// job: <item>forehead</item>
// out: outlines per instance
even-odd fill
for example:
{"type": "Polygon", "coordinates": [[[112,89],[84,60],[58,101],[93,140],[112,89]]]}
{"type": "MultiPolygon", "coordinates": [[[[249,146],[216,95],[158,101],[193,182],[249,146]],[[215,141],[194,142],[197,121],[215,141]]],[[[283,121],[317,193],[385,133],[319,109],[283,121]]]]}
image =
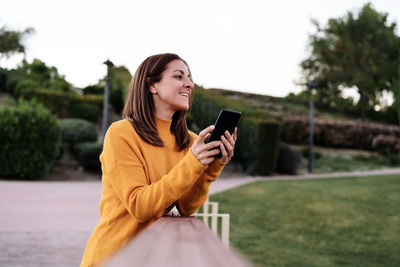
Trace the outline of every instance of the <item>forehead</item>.
{"type": "Polygon", "coordinates": [[[173,60],[167,64],[167,69],[165,70],[171,71],[180,70],[184,72],[185,73],[189,73],[188,67],[187,66],[182,60],[176,59],[174,60],[173,60]]]}

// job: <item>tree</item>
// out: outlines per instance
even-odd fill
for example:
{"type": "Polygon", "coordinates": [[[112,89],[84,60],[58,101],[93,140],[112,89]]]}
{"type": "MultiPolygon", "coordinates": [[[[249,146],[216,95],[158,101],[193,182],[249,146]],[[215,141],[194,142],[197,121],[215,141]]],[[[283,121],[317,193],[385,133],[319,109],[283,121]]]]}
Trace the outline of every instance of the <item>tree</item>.
{"type": "Polygon", "coordinates": [[[7,58],[11,57],[13,54],[18,53],[25,53],[25,47],[22,42],[25,36],[34,32],[34,28],[28,28],[21,32],[17,31],[8,30],[4,25],[0,30],[0,58],[5,56],[7,58]]]}
{"type": "MultiPolygon", "coordinates": [[[[395,98],[395,102],[397,111],[398,118],[398,122],[400,125],[400,64],[398,65],[397,78],[395,82],[394,81],[393,89],[395,98]]],[[[400,61],[400,55],[399,57],[399,63],[400,61]]]]}
{"type": "Polygon", "coordinates": [[[304,81],[316,81],[319,87],[317,94],[321,101],[331,102],[339,99],[343,88],[356,87],[361,98],[357,104],[363,119],[366,109],[373,107],[378,103],[380,94],[385,90],[393,90],[393,86],[396,76],[399,55],[400,39],[395,33],[396,23],[388,24],[387,20],[388,14],[378,12],[368,3],[361,8],[356,16],[349,11],[345,17],[329,19],[327,26],[322,29],[317,21],[312,21],[316,28],[316,33],[310,36],[311,56],[301,63],[304,81]]]}

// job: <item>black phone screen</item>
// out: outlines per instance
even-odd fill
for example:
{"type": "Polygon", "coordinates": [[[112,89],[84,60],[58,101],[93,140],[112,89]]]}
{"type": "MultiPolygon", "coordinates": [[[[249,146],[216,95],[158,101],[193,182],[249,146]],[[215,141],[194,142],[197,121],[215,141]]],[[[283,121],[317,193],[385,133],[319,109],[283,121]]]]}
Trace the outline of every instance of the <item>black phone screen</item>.
{"type": "MultiPolygon", "coordinates": [[[[222,135],[224,135],[225,131],[228,130],[230,134],[233,134],[234,130],[238,123],[241,116],[241,113],[237,111],[225,109],[222,109],[220,112],[215,124],[215,128],[211,134],[209,139],[205,142],[207,143],[213,141],[219,141],[222,135]]],[[[219,154],[215,156],[218,158],[222,156],[219,154]]]]}

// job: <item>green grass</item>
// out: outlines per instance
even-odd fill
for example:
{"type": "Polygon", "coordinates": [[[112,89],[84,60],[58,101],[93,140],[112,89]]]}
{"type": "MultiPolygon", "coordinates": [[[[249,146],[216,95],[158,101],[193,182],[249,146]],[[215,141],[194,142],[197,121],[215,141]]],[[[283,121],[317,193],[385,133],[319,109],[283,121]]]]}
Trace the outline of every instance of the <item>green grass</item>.
{"type": "Polygon", "coordinates": [[[220,202],[220,213],[229,213],[231,217],[230,244],[244,254],[256,266],[400,266],[400,175],[370,177],[292,181],[269,181],[257,182],[211,196],[210,200],[220,202]]]}

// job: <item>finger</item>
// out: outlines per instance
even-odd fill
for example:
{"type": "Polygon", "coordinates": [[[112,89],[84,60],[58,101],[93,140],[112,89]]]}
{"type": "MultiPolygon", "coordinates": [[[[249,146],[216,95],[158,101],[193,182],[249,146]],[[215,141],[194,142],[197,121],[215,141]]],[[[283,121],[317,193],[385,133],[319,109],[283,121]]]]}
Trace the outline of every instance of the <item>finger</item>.
{"type": "Polygon", "coordinates": [[[225,146],[221,143],[220,148],[222,156],[222,160],[225,161],[227,161],[229,159],[227,150],[226,150],[225,146]]]}
{"type": "Polygon", "coordinates": [[[204,142],[208,142],[206,141],[210,138],[211,134],[209,133],[205,136],[204,141],[204,142]]]}
{"type": "Polygon", "coordinates": [[[214,130],[215,126],[213,125],[212,125],[208,127],[203,130],[199,133],[199,137],[197,138],[201,141],[204,141],[206,136],[214,130]]]}
{"type": "Polygon", "coordinates": [[[204,149],[209,150],[213,149],[214,148],[219,146],[221,142],[222,141],[214,141],[207,143],[204,147],[204,149]]]}
{"type": "Polygon", "coordinates": [[[236,126],[233,134],[233,138],[236,143],[237,139],[237,128],[236,126]]]}
{"type": "Polygon", "coordinates": [[[210,150],[206,152],[203,154],[204,158],[212,157],[215,156],[221,152],[220,149],[213,149],[211,150],[210,150]]]}
{"type": "Polygon", "coordinates": [[[227,131],[225,131],[225,136],[226,138],[233,147],[235,143],[233,136],[227,131]]]}
{"type": "Polygon", "coordinates": [[[228,151],[233,151],[233,145],[225,138],[227,137],[221,136],[221,140],[223,144],[227,150],[228,151]]]}

